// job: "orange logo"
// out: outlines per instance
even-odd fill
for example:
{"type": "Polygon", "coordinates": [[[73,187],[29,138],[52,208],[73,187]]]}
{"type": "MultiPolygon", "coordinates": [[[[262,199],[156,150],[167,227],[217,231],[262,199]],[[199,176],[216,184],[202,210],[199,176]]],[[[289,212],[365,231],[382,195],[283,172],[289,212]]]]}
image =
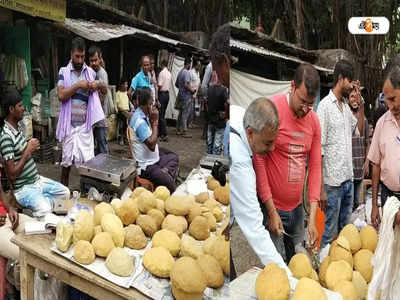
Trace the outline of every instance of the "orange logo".
{"type": "Polygon", "coordinates": [[[365,31],[368,32],[372,32],[373,30],[373,23],[371,19],[369,18],[367,19],[366,20],[364,26],[365,31]]]}

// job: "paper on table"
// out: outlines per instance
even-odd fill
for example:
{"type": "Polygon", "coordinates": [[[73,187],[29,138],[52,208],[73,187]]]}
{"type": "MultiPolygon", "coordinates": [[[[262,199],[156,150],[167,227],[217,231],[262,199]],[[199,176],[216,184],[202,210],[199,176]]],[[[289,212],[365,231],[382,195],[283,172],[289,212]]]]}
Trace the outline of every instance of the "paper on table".
{"type": "Polygon", "coordinates": [[[77,262],[73,257],[73,246],[65,253],[60,251],[56,248],[55,242],[51,245],[51,250],[56,253],[83,267],[113,283],[125,288],[129,288],[131,285],[134,278],[137,273],[141,272],[142,265],[139,261],[140,256],[132,254],[131,250],[126,248],[124,249],[134,258],[135,262],[134,270],[129,277],[121,277],[114,274],[110,272],[107,268],[105,264],[105,259],[103,258],[97,257],[93,263],[89,265],[84,265],[77,262]]]}
{"type": "MultiPolygon", "coordinates": [[[[237,300],[247,300],[245,299],[257,300],[255,293],[255,285],[256,279],[261,270],[260,268],[254,267],[249,270],[238,277],[230,283],[230,299],[237,300]]],[[[323,288],[323,289],[327,296],[328,300],[343,300],[342,296],[335,292],[323,288]]],[[[291,290],[291,294],[289,300],[291,300],[296,286],[298,281],[296,278],[290,276],[289,281],[291,290]]]]}

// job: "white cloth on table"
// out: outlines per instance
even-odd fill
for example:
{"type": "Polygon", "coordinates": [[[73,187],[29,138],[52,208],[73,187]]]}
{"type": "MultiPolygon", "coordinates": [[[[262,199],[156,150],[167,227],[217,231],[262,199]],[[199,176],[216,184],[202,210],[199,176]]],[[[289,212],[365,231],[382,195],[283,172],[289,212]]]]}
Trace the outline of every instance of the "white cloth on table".
{"type": "Polygon", "coordinates": [[[390,197],[386,202],[383,211],[383,216],[379,234],[379,240],[374,255],[371,260],[371,262],[374,268],[372,279],[369,285],[368,295],[368,299],[376,299],[377,294],[381,293],[380,299],[391,300],[395,300],[399,299],[400,293],[400,228],[398,224],[393,230],[393,223],[400,206],[400,201],[395,197],[390,197]]]}

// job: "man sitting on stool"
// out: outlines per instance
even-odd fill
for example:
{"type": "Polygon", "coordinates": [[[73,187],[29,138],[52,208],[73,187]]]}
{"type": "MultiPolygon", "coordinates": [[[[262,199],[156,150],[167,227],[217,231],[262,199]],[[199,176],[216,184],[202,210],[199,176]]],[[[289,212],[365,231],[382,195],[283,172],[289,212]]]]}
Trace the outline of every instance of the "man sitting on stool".
{"type": "Polygon", "coordinates": [[[0,149],[3,157],[7,177],[13,189],[16,200],[22,207],[32,209],[34,217],[40,217],[52,211],[55,199],[58,198],[65,200],[69,200],[70,194],[69,189],[60,183],[39,175],[36,165],[31,155],[39,149],[40,145],[38,139],[32,139],[28,141],[19,128],[18,123],[23,119],[24,111],[24,107],[22,103],[22,96],[16,91],[12,91],[5,94],[2,100],[3,111],[5,115],[4,125],[1,123],[0,149]]]}
{"type": "Polygon", "coordinates": [[[153,101],[150,88],[143,88],[138,90],[138,107],[131,118],[130,122],[130,126],[134,132],[132,137],[133,151],[135,158],[138,163],[138,174],[143,178],[149,179],[155,186],[163,185],[169,189],[171,193],[175,191],[176,187],[175,180],[179,160],[178,155],[172,152],[163,151],[159,151],[158,144],[158,124],[159,114],[157,108],[153,105],[153,101]]]}

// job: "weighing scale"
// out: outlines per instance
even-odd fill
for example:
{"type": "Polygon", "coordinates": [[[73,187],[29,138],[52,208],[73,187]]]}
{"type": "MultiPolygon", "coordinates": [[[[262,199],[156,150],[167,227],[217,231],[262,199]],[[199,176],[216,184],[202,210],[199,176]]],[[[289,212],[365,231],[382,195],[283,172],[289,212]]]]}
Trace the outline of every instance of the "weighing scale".
{"type": "Polygon", "coordinates": [[[229,168],[229,159],[226,157],[218,155],[215,155],[207,154],[200,159],[200,163],[199,163],[202,168],[208,169],[212,169],[216,160],[220,162],[224,165],[229,168]]]}
{"type": "Polygon", "coordinates": [[[84,191],[85,184],[95,187],[100,192],[104,192],[109,195],[117,194],[120,198],[124,191],[131,181],[136,179],[136,161],[131,159],[123,158],[101,153],[96,156],[79,167],[78,170],[81,177],[80,180],[81,191],[84,191]]]}

